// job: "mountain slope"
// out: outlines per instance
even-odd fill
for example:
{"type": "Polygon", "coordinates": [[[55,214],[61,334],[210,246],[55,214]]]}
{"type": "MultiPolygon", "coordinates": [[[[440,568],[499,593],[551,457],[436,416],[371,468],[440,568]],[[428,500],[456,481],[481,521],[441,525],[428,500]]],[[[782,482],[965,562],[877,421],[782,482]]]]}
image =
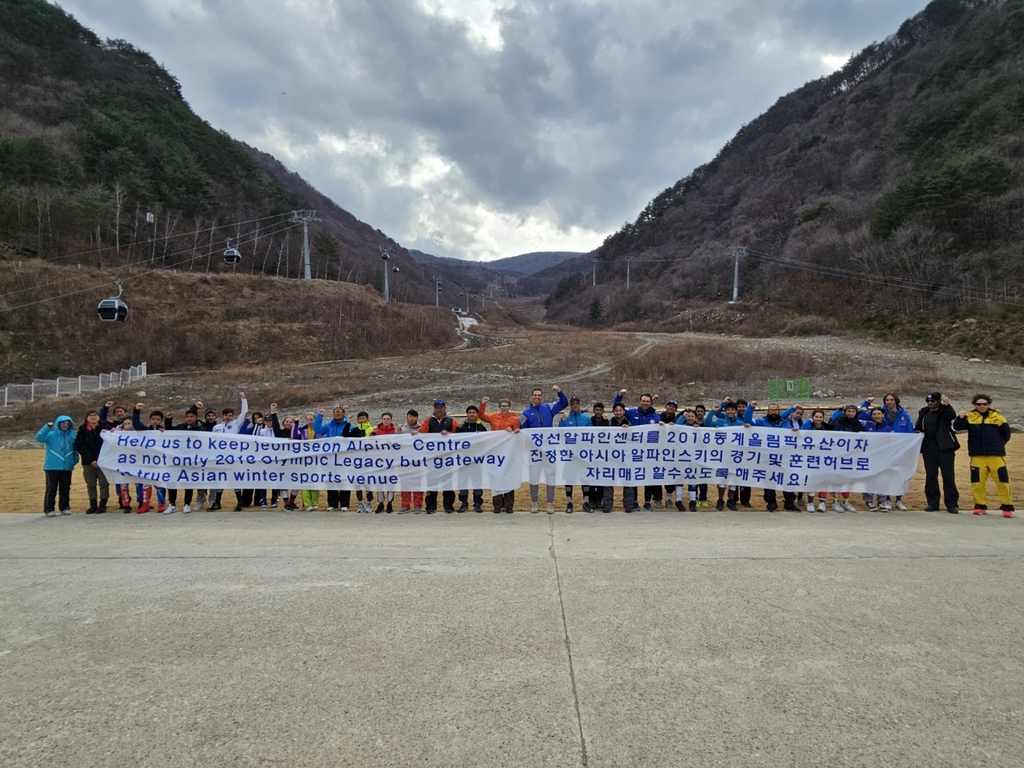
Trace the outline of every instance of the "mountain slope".
{"type": "Polygon", "coordinates": [[[284,276],[300,276],[301,228],[289,225],[288,214],[292,209],[318,209],[324,222],[313,227],[312,273],[322,278],[369,282],[380,289],[384,275],[377,248],[390,245],[407,278],[396,286],[404,299],[426,301],[432,297],[420,270],[392,240],[340,209],[274,160],[215,129],[191,111],[176,79],[148,55],[123,40],[101,40],[60,8],[40,0],[3,0],[0,11],[0,247],[13,254],[59,260],[76,253],[75,260],[108,266],[133,262],[204,269],[261,272],[284,276]],[[233,238],[245,260],[236,267],[227,267],[211,255],[225,249],[227,238],[233,238]]]}
{"type": "Polygon", "coordinates": [[[608,320],[637,319],[635,302],[612,301],[623,288],[628,258],[632,284],[649,300],[641,318],[667,313],[678,299],[731,299],[732,269],[731,245],[750,249],[741,266],[742,298],[783,299],[803,311],[863,317],[963,305],[986,300],[1024,300],[1024,190],[1024,0],[936,0],[884,42],[869,46],[839,71],[788,94],[736,134],[713,159],[655,197],[634,221],[607,238],[598,251],[598,287],[551,302],[549,316],[560,321],[587,322],[586,312],[594,297],[604,302],[608,320]]]}

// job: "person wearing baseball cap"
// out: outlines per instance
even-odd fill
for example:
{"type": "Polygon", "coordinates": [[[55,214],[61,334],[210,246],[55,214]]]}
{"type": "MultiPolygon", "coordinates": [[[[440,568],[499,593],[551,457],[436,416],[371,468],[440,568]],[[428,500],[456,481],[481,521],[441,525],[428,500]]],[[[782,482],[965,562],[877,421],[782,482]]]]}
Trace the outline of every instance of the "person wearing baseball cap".
{"type": "Polygon", "coordinates": [[[940,472],[942,476],[942,497],[949,513],[958,514],[959,493],[955,482],[955,451],[959,449],[959,443],[953,431],[953,423],[957,415],[946,396],[934,391],[926,397],[926,406],[920,410],[915,426],[915,431],[925,434],[920,448],[926,473],[925,485],[926,511],[938,511],[940,507],[940,497],[938,477],[940,472]]]}

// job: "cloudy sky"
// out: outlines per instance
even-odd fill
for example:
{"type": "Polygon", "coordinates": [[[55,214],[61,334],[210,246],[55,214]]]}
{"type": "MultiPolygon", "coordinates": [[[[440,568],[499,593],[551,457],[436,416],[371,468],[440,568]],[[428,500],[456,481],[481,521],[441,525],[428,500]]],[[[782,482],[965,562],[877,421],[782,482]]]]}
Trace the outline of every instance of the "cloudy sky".
{"type": "Polygon", "coordinates": [[[923,9],[927,0],[423,0],[98,0],[64,0],[60,5],[101,36],[126,39],[150,53],[181,81],[186,99],[210,124],[274,155],[354,215],[404,244],[435,254],[485,260],[540,250],[590,250],[640,211],[652,196],[713,157],[725,141],[783,94],[842,65],[850,54],[895,32],[902,21],[923,9]]]}

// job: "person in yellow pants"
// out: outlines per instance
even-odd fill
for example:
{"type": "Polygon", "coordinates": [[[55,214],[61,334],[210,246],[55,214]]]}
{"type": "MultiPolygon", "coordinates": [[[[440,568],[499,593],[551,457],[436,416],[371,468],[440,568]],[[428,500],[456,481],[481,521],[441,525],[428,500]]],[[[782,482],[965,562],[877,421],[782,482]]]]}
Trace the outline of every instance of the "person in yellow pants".
{"type": "Polygon", "coordinates": [[[977,394],[972,400],[974,408],[971,412],[961,411],[953,423],[953,430],[966,430],[968,434],[968,452],[971,459],[971,481],[975,505],[974,515],[984,515],[987,510],[987,482],[990,474],[994,479],[1003,517],[1012,519],[1014,510],[1005,457],[1005,446],[1010,438],[1010,430],[1008,422],[996,409],[991,407],[991,398],[984,394],[977,394]]]}

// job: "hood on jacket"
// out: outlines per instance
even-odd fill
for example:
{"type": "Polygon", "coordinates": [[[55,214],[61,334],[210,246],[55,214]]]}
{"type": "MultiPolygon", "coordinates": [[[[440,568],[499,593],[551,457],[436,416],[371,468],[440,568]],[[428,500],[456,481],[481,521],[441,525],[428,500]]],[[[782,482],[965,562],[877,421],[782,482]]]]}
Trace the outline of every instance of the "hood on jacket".
{"type": "Polygon", "coordinates": [[[59,429],[60,423],[65,421],[69,422],[70,426],[69,431],[74,429],[74,425],[73,421],[71,417],[66,415],[59,415],[54,421],[54,428],[59,429]]]}

